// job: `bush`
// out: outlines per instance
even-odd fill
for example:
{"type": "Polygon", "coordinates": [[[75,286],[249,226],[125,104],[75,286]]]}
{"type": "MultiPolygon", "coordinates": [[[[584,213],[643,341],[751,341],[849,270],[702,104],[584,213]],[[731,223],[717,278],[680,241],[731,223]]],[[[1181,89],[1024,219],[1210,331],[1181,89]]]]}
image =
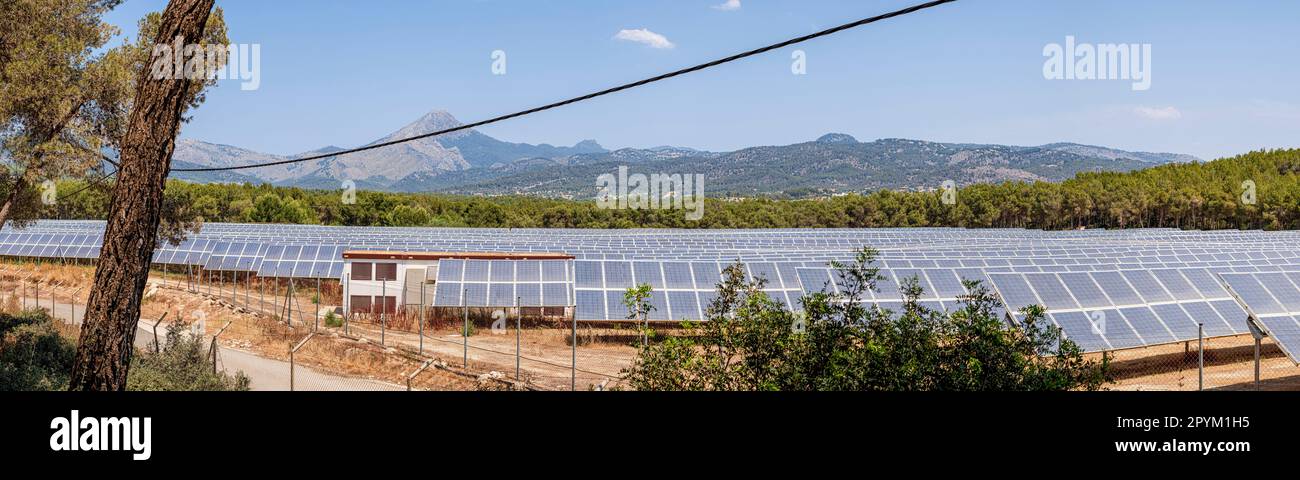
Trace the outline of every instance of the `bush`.
{"type": "Polygon", "coordinates": [[[882,278],[873,266],[875,251],[864,249],[852,265],[835,265],[840,274],[842,295],[818,293],[803,298],[803,313],[791,312],[762,292],[764,281],[746,282],[742,264],[728,266],[718,287],[718,297],[706,312],[707,322],[684,322],[688,334],[641,347],[632,365],[622,372],[629,385],[640,390],[842,390],[865,391],[950,390],[1096,390],[1108,381],[1109,362],[1084,361],[1081,350],[1047,322],[1043,308],[1028,307],[1023,324],[1011,325],[994,313],[996,298],[977,282],[967,282],[971,294],[962,299],[960,309],[950,313],[931,311],[915,301],[922,293],[914,278],[899,281],[905,302],[900,313],[878,309],[860,300],[882,278]]]}
{"type": "Polygon", "coordinates": [[[241,371],[232,376],[213,371],[208,342],[188,332],[188,324],[181,321],[168,325],[166,336],[160,352],[155,352],[138,349],[133,357],[127,380],[127,390],[156,391],[245,391],[249,389],[249,380],[241,371]]]}
{"type": "Polygon", "coordinates": [[[66,390],[76,349],[73,343],[61,335],[47,314],[39,310],[29,310],[16,314],[0,313],[0,391],[66,390]]]}
{"type": "Polygon", "coordinates": [[[341,316],[337,315],[332,311],[327,312],[324,318],[325,325],[328,327],[341,327],[343,324],[341,316]]]}

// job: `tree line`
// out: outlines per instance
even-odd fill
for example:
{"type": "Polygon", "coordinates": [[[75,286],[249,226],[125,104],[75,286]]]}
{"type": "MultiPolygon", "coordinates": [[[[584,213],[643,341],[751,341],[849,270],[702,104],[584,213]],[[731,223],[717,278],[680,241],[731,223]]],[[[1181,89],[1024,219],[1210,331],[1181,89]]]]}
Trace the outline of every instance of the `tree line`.
{"type": "MultiPolygon", "coordinates": [[[[970,185],[958,189],[953,203],[944,203],[944,193],[884,191],[813,199],[783,200],[760,198],[707,200],[701,221],[687,220],[682,210],[614,210],[597,208],[596,202],[519,196],[488,197],[361,191],[350,197],[342,192],[243,184],[198,184],[171,180],[166,189],[170,217],[217,222],[280,223],[364,226],[398,226],[548,228],[818,228],[935,227],[1063,229],[1085,228],[1300,229],[1300,149],[1252,152],[1215,161],[1163,165],[1132,172],[1083,173],[1063,182],[1012,182],[970,185]]],[[[102,219],[107,211],[107,190],[90,188],[45,207],[45,218],[102,219]]],[[[84,181],[70,180],[59,184],[58,191],[68,193],[83,189],[84,181]]]]}

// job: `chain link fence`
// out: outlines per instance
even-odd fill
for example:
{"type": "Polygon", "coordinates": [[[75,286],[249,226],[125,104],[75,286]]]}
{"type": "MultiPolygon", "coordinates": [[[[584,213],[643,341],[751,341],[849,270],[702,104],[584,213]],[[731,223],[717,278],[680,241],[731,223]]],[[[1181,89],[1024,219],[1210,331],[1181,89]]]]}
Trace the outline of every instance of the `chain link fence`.
{"type": "Polygon", "coordinates": [[[1258,344],[1258,363],[1255,337],[1248,335],[1221,337],[1110,352],[1104,355],[1110,360],[1115,383],[1108,387],[1113,390],[1149,390],[1172,391],[1221,390],[1300,390],[1300,370],[1269,337],[1263,338],[1258,344]]]}
{"type": "MultiPolygon", "coordinates": [[[[573,323],[512,307],[436,313],[406,308],[385,316],[332,316],[328,305],[340,304],[338,288],[316,284],[243,278],[239,281],[200,283],[191,275],[171,273],[151,281],[137,338],[140,348],[152,348],[155,327],[161,336],[171,322],[198,323],[211,344],[210,353],[215,369],[228,372],[243,371],[253,380],[253,389],[266,390],[469,390],[535,389],[552,390],[598,390],[620,388],[620,370],[631,362],[635,350],[628,348],[629,331],[578,325],[575,349],[573,323]],[[151,305],[149,297],[171,293],[201,300],[191,311],[157,311],[166,305],[151,305]]],[[[1300,370],[1269,337],[1260,340],[1256,362],[1256,340],[1250,335],[1236,335],[1088,355],[1110,360],[1114,382],[1107,387],[1113,390],[1300,390],[1300,370]]],[[[0,265],[0,300],[7,311],[39,308],[75,327],[82,321],[88,291],[60,266],[0,265]]]]}

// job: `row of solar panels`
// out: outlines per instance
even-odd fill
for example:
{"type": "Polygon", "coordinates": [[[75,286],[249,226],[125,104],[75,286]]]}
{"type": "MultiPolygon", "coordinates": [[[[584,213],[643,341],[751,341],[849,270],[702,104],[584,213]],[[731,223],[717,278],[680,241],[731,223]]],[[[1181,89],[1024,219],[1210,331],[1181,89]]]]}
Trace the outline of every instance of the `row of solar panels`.
{"type": "Polygon", "coordinates": [[[1296,364],[1300,366],[1300,272],[1288,272],[1284,273],[1225,273],[1219,275],[1239,303],[1243,305],[1255,320],[1256,325],[1275,341],[1287,356],[1296,364]]]}

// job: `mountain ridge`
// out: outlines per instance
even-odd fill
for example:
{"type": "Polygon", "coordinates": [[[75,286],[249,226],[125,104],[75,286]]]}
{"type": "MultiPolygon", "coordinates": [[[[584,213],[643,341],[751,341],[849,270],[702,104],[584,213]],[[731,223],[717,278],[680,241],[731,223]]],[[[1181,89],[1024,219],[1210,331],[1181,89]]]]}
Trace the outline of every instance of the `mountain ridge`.
{"type": "MultiPolygon", "coordinates": [[[[1106,147],[1064,142],[1029,147],[991,144],[935,142],[888,137],[864,143],[845,133],[829,133],[811,141],[792,144],[748,147],[729,152],[714,152],[674,146],[607,150],[594,140],[583,140],[570,147],[502,141],[473,129],[469,129],[341,156],[330,156],[306,162],[246,170],[215,172],[175,172],[172,177],[199,182],[268,183],[273,185],[322,189],[338,188],[345,179],[376,190],[421,191],[471,195],[532,195],[562,198],[594,197],[596,176],[617,171],[619,166],[646,173],[703,174],[713,193],[729,196],[799,196],[862,192],[880,189],[915,190],[933,189],[947,179],[963,184],[1008,181],[1060,181],[1085,171],[1127,171],[1160,164],[1199,161],[1195,156],[1172,153],[1133,152],[1106,147]]],[[[184,139],[179,141],[172,161],[177,168],[237,166],[322,155],[345,150],[334,145],[289,156],[262,153],[234,146],[184,139]]],[[[447,111],[434,110],[365,146],[416,136],[463,125],[447,111]]]]}

